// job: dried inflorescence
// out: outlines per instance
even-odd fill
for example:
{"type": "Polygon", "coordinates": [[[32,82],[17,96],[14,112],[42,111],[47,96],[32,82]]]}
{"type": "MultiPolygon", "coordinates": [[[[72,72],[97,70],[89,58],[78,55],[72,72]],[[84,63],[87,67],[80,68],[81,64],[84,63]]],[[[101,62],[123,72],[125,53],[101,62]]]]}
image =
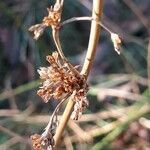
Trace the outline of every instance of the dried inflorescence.
{"type": "Polygon", "coordinates": [[[120,48],[122,41],[121,43],[121,38],[117,35],[119,34],[113,33],[111,33],[111,39],[113,43],[115,51],[120,55],[120,48]]]}
{"type": "Polygon", "coordinates": [[[86,84],[84,76],[81,75],[79,76],[76,75],[70,70],[59,60],[58,54],[59,53],[55,52],[51,55],[47,56],[47,60],[50,64],[52,66],[48,67],[41,67],[38,71],[38,72],[40,75],[40,77],[43,81],[43,83],[37,93],[40,97],[41,96],[44,101],[44,102],[48,102],[51,98],[58,99],[63,99],[65,95],[69,93],[72,94],[75,90],[76,92],[75,96],[78,97],[82,95],[78,94],[78,91],[82,89],[87,92],[87,84],[86,84]]]}
{"type": "Polygon", "coordinates": [[[41,136],[37,134],[35,134],[31,136],[32,144],[34,150],[42,150],[41,141],[42,143],[41,136]]]}
{"type": "Polygon", "coordinates": [[[52,6],[49,8],[47,8],[48,14],[48,16],[44,17],[43,21],[42,22],[42,23],[34,25],[29,28],[29,31],[34,32],[34,39],[38,40],[37,39],[43,34],[45,28],[47,27],[58,28],[59,26],[59,25],[61,18],[61,11],[62,3],[59,3],[59,0],[57,0],[57,1],[54,6],[53,8],[52,6]]]}
{"type": "Polygon", "coordinates": [[[38,91],[37,92],[37,93],[44,101],[46,103],[52,98],[59,100],[63,99],[67,94],[68,94],[72,95],[75,102],[76,102],[72,116],[73,119],[77,120],[80,115],[84,109],[88,106],[88,102],[86,98],[86,95],[88,88],[86,81],[83,75],[78,76],[75,74],[70,70],[59,60],[58,54],[59,53],[55,52],[51,55],[47,56],[47,60],[50,64],[50,66],[48,67],[41,67],[38,71],[39,75],[40,73],[40,78],[43,80],[42,85],[38,91]]]}
{"type": "Polygon", "coordinates": [[[71,118],[74,120],[78,120],[82,114],[83,111],[88,107],[89,103],[86,97],[86,91],[85,91],[82,89],[78,91],[74,91],[73,96],[75,103],[73,111],[71,115],[71,118]]]}
{"type": "Polygon", "coordinates": [[[51,133],[47,134],[46,136],[42,136],[38,134],[35,134],[30,137],[32,141],[32,145],[34,150],[39,150],[48,149],[49,147],[49,149],[53,147],[54,145],[54,141],[53,137],[51,133]]]}

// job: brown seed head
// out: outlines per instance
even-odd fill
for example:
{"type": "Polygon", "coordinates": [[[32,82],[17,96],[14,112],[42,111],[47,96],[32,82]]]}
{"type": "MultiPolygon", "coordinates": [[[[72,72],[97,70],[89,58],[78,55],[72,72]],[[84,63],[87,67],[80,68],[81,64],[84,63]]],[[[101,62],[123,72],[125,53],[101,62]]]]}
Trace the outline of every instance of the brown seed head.
{"type": "Polygon", "coordinates": [[[35,134],[31,136],[32,144],[34,150],[42,150],[41,141],[42,143],[41,136],[37,134],[35,134]]]}
{"type": "Polygon", "coordinates": [[[37,94],[43,98],[44,102],[48,102],[51,97],[52,97],[55,99],[62,99],[65,95],[69,93],[71,94],[75,91],[78,91],[76,96],[77,98],[75,99],[82,99],[77,97],[83,97],[87,91],[87,85],[85,81],[85,78],[81,75],[82,76],[77,76],[70,70],[62,63],[61,62],[58,57],[58,53],[56,52],[53,53],[53,54],[46,57],[47,61],[49,62],[51,66],[49,67],[41,67],[38,71],[39,75],[40,73],[40,78],[44,80],[43,81],[42,85],[38,91],[37,94]],[[84,91],[82,92],[81,93],[81,88],[84,91]]]}
{"type": "Polygon", "coordinates": [[[30,31],[34,33],[34,39],[37,40],[43,33],[46,27],[50,27],[57,28],[55,27],[59,28],[59,24],[61,19],[61,6],[58,6],[62,4],[56,3],[54,6],[54,7],[47,8],[48,14],[48,16],[44,17],[42,21],[42,23],[34,25],[29,28],[29,32],[30,31]]]}

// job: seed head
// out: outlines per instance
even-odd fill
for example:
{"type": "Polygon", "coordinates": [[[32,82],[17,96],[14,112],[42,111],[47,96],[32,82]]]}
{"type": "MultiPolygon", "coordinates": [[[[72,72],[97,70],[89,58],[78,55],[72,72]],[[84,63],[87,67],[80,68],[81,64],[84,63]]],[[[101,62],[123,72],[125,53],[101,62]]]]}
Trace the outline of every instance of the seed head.
{"type": "Polygon", "coordinates": [[[34,25],[29,28],[29,32],[30,31],[34,33],[34,39],[37,40],[43,33],[46,27],[55,27],[53,28],[59,27],[59,25],[61,18],[61,4],[60,4],[57,2],[54,6],[53,8],[52,6],[49,8],[47,8],[48,14],[48,16],[45,16],[42,21],[42,23],[34,25]]]}
{"type": "Polygon", "coordinates": [[[43,102],[47,102],[52,98],[59,100],[59,99],[63,99],[65,95],[70,94],[76,93],[74,97],[76,99],[83,99],[79,97],[81,97],[85,96],[85,94],[87,91],[87,85],[84,76],[81,75],[79,76],[76,75],[70,70],[59,60],[58,54],[59,53],[55,52],[51,55],[48,55],[46,58],[50,65],[49,67],[41,67],[38,71],[39,74],[41,79],[43,80],[42,85],[38,91],[37,90],[37,94],[45,101],[43,102]],[[82,89],[82,93],[81,91],[82,89]]]}
{"type": "Polygon", "coordinates": [[[73,95],[74,95],[75,104],[74,107],[73,111],[71,115],[71,117],[73,120],[77,120],[81,117],[82,113],[89,105],[89,103],[86,97],[86,92],[88,92],[83,89],[80,90],[76,92],[76,90],[73,95]]]}
{"type": "Polygon", "coordinates": [[[115,33],[111,33],[111,39],[113,43],[115,51],[120,55],[120,50],[121,40],[119,36],[117,36],[119,35],[115,33]]]}
{"type": "Polygon", "coordinates": [[[31,136],[32,144],[34,150],[42,150],[41,141],[42,143],[41,136],[37,134],[35,134],[31,136]]]}
{"type": "Polygon", "coordinates": [[[53,135],[50,133],[46,134],[47,135],[43,134],[45,135],[41,134],[43,135],[36,134],[32,135],[31,138],[32,142],[32,146],[34,150],[40,150],[47,149],[49,147],[53,147],[54,146],[54,142],[53,135]]]}

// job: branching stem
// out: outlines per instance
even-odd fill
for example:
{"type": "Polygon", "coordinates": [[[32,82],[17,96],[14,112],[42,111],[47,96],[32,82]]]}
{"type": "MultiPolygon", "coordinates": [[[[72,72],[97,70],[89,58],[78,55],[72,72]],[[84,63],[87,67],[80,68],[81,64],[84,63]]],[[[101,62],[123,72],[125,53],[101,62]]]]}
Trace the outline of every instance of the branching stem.
{"type": "MultiPolygon", "coordinates": [[[[99,38],[100,30],[100,26],[96,23],[97,22],[92,20],[91,26],[90,37],[88,47],[87,53],[84,64],[82,69],[81,74],[84,74],[86,77],[87,78],[91,69],[91,68],[94,58],[96,52],[96,48],[99,38]]],[[[57,128],[56,133],[54,137],[55,143],[55,148],[57,148],[59,141],[66,126],[72,112],[75,102],[74,102],[72,97],[70,97],[70,98],[63,114],[58,127],[57,128]]],[[[103,0],[93,0],[93,5],[92,18],[93,18],[99,22],[102,14],[102,4],[103,0]]]]}
{"type": "Polygon", "coordinates": [[[68,68],[69,69],[75,74],[75,75],[80,76],[80,74],[69,62],[65,56],[62,49],[60,42],[59,33],[59,29],[55,28],[52,28],[52,33],[55,44],[58,52],[62,60],[66,65],[68,68]]]}
{"type": "Polygon", "coordinates": [[[107,28],[101,21],[96,20],[92,17],[88,16],[83,16],[85,17],[74,17],[66,20],[59,25],[62,26],[63,26],[70,23],[80,21],[94,21],[107,31],[109,32],[107,33],[111,33],[109,34],[113,33],[109,28],[108,30],[108,26],[107,28]]]}

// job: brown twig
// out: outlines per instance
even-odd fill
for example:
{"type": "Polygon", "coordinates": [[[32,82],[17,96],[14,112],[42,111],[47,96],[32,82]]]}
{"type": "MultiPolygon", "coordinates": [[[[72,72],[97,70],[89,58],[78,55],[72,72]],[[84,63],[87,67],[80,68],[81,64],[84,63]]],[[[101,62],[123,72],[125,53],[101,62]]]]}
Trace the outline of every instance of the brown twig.
{"type": "MultiPolygon", "coordinates": [[[[109,111],[105,110],[107,111],[104,111],[92,114],[83,114],[81,119],[80,117],[80,120],[77,121],[80,122],[88,122],[95,121],[99,118],[104,119],[112,118],[116,118],[120,117],[128,111],[129,111],[129,108],[131,107],[127,107],[123,108],[116,108],[118,109],[114,108],[116,109],[112,108],[109,108],[109,111]]],[[[22,122],[26,124],[47,124],[49,120],[49,115],[33,115],[32,117],[32,115],[28,117],[21,121],[22,122]]],[[[17,115],[12,116],[14,117],[13,121],[21,122],[19,121],[21,120],[16,120],[15,117],[17,115]]],[[[62,116],[58,116],[58,121],[61,117],[62,116]]]]}
{"type": "Polygon", "coordinates": [[[96,18],[86,16],[82,17],[74,17],[67,20],[66,20],[59,25],[63,26],[69,23],[77,21],[94,21],[103,28],[109,33],[111,37],[111,41],[112,41],[114,46],[114,50],[120,55],[120,52],[121,46],[120,46],[122,42],[121,43],[121,39],[118,34],[117,34],[113,32],[101,22],[96,20],[94,19],[96,18]]]}
{"type": "Polygon", "coordinates": [[[123,90],[125,89],[113,88],[96,88],[92,90],[96,90],[98,94],[97,93],[98,98],[103,100],[108,96],[116,97],[125,99],[129,99],[133,101],[136,101],[140,99],[144,99],[147,98],[139,94],[133,93],[129,91],[123,90]]]}
{"type": "Polygon", "coordinates": [[[69,126],[74,132],[80,140],[85,142],[90,143],[93,141],[93,137],[89,134],[87,133],[89,132],[84,131],[78,124],[71,120],[69,122],[69,126]]]}
{"type": "MultiPolygon", "coordinates": [[[[109,132],[113,130],[117,127],[118,127],[118,125],[126,123],[128,121],[130,121],[129,116],[129,112],[131,112],[136,108],[133,106],[131,106],[128,112],[125,114],[120,118],[115,121],[112,122],[105,125],[101,127],[97,127],[93,129],[86,129],[84,132],[94,138],[94,137],[98,137],[109,132]]],[[[139,114],[136,117],[136,114],[134,119],[138,119],[139,118],[143,115],[150,112],[150,110],[147,104],[143,105],[140,109],[138,108],[140,110],[135,112],[139,114]]],[[[75,142],[79,141],[79,139],[77,135],[72,135],[74,136],[70,136],[70,140],[73,142],[75,142]]],[[[134,113],[131,114],[134,116],[134,113]]]]}
{"type": "Polygon", "coordinates": [[[0,112],[0,117],[11,117],[16,115],[20,113],[19,112],[17,109],[1,109],[0,112]]]}
{"type": "Polygon", "coordinates": [[[64,137],[64,142],[66,149],[67,150],[73,150],[73,146],[70,138],[68,134],[68,133],[67,131],[65,138],[64,137]]]}
{"type": "MultiPolygon", "coordinates": [[[[84,64],[82,69],[81,74],[84,74],[86,77],[87,78],[91,69],[96,51],[96,47],[99,39],[100,30],[100,26],[94,21],[92,21],[91,25],[91,29],[89,43],[87,53],[84,64]]],[[[72,112],[72,110],[74,106],[75,102],[72,99],[72,97],[70,97],[69,101],[66,107],[61,119],[58,127],[56,131],[56,133],[54,137],[55,141],[55,147],[57,147],[60,139],[65,128],[72,112]]],[[[102,0],[93,0],[93,7],[92,16],[95,20],[99,21],[102,14],[102,0]]]]}
{"type": "MultiPolygon", "coordinates": [[[[89,132],[89,128],[87,131],[83,131],[86,133],[84,134],[87,134],[92,137],[92,138],[97,137],[101,135],[105,134],[111,131],[118,125],[119,121],[117,120],[118,121],[114,121],[105,125],[101,127],[97,127],[93,129],[92,128],[89,132]]],[[[74,136],[70,136],[70,140],[73,142],[75,142],[79,141],[79,139],[77,135],[72,135],[74,136]]],[[[83,139],[84,141],[86,140],[84,139],[83,139]]]]}

